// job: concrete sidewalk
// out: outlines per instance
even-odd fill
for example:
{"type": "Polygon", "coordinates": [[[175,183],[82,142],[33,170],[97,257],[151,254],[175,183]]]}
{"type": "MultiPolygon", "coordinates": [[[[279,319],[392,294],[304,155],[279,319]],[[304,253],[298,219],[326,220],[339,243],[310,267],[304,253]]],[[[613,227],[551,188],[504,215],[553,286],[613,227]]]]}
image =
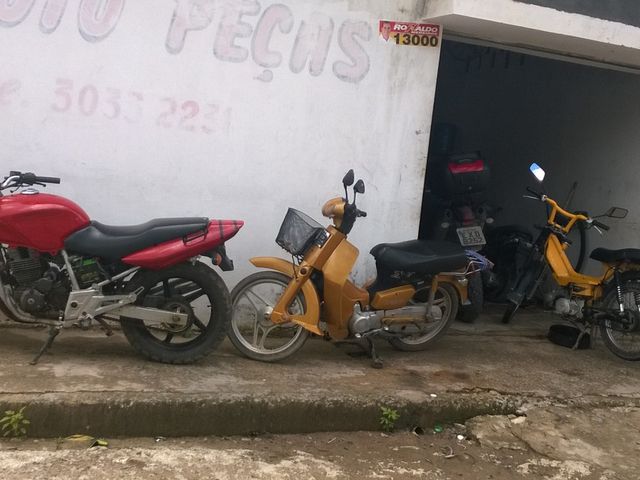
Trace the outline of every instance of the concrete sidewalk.
{"type": "Polygon", "coordinates": [[[486,315],[472,325],[456,323],[448,335],[426,352],[411,353],[397,352],[383,342],[379,347],[386,364],[383,370],[372,369],[367,358],[353,358],[331,344],[319,339],[310,340],[296,356],[280,364],[265,364],[241,358],[228,342],[204,362],[190,366],[175,366],[152,363],[136,355],[119,332],[109,339],[99,331],[64,330],[55,342],[51,355],[45,355],[36,367],[28,364],[47,336],[44,329],[0,327],[0,347],[3,363],[0,373],[0,410],[27,405],[31,436],[52,437],[80,433],[108,436],[161,436],[246,434],[254,432],[291,433],[379,429],[380,405],[392,406],[401,412],[400,427],[421,426],[465,420],[480,414],[510,413],[537,405],[566,404],[603,407],[640,405],[640,365],[623,361],[609,353],[600,342],[591,350],[574,351],[551,344],[545,337],[549,325],[558,319],[539,313],[523,311],[511,326],[500,325],[498,313],[486,315]]]}

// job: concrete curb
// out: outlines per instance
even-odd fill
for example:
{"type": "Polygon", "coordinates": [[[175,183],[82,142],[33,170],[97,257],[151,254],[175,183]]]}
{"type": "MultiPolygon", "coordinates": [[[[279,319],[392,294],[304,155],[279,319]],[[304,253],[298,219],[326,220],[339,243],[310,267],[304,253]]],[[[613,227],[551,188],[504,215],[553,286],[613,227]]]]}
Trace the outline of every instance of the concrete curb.
{"type": "MultiPolygon", "coordinates": [[[[525,403],[521,397],[494,393],[443,394],[427,400],[413,401],[390,396],[373,398],[353,397],[330,398],[326,397],[273,397],[263,399],[247,396],[222,397],[218,395],[87,393],[78,394],[46,393],[38,395],[16,394],[0,394],[0,407],[2,411],[26,406],[25,415],[31,422],[28,434],[32,437],[62,437],[79,433],[108,437],[124,437],[226,435],[244,435],[266,433],[305,433],[323,431],[379,430],[380,406],[391,406],[400,412],[397,428],[430,427],[436,423],[445,424],[464,421],[479,415],[516,413],[525,403]]],[[[618,406],[634,404],[640,405],[640,399],[602,397],[593,399],[580,398],[568,400],[538,399],[537,403],[571,403],[575,406],[618,406]]],[[[528,397],[525,404],[531,405],[537,402],[528,397]]]]}
{"type": "Polygon", "coordinates": [[[11,394],[0,395],[0,410],[15,409],[26,405],[25,415],[31,422],[28,434],[32,437],[60,437],[80,433],[109,437],[231,435],[243,435],[263,433],[305,433],[323,431],[379,430],[380,406],[394,407],[400,414],[398,428],[419,426],[427,427],[437,423],[462,422],[477,415],[514,413],[518,405],[513,399],[489,394],[449,394],[423,401],[409,401],[393,397],[285,398],[271,397],[265,400],[247,396],[228,397],[199,395],[158,394],[77,394],[44,393],[39,395],[11,394]]]}

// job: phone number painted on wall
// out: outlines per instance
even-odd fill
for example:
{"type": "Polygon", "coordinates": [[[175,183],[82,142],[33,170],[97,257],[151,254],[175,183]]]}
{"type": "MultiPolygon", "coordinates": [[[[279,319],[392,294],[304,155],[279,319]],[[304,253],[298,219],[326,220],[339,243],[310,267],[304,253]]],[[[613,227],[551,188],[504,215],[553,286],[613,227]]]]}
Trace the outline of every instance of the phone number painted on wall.
{"type": "Polygon", "coordinates": [[[439,47],[441,40],[441,34],[442,30],[440,25],[405,22],[399,22],[384,20],[380,20],[379,25],[379,36],[383,41],[400,45],[418,46],[427,47],[439,47]]]}

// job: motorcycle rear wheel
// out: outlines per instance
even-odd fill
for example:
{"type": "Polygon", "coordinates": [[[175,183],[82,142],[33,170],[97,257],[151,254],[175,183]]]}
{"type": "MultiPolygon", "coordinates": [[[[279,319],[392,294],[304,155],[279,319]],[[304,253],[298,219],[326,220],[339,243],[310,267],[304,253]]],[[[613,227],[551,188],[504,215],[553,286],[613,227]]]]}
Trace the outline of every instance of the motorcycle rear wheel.
{"type": "MultiPolygon", "coordinates": [[[[233,312],[228,337],[233,344],[242,354],[251,359],[266,362],[274,362],[282,360],[294,354],[303,346],[309,335],[309,331],[305,329],[300,325],[292,323],[276,324],[270,321],[269,314],[277,303],[282,293],[292,278],[278,272],[268,271],[253,274],[242,280],[233,290],[231,294],[233,312]]],[[[303,294],[299,293],[292,303],[289,309],[289,314],[303,314],[306,308],[303,294]]]]}
{"type": "MultiPolygon", "coordinates": [[[[635,295],[640,293],[640,279],[635,279],[624,281],[622,287],[622,292],[625,308],[634,312],[635,321],[628,331],[622,331],[621,325],[616,325],[614,320],[604,320],[600,326],[600,331],[603,342],[608,349],[617,356],[623,359],[631,361],[640,361],[640,322],[639,311],[640,305],[636,304],[635,295]]],[[[603,303],[607,308],[618,309],[618,304],[617,293],[615,288],[611,288],[605,296],[603,303]]]]}
{"type": "Polygon", "coordinates": [[[187,364],[195,362],[210,354],[225,339],[231,316],[231,304],[229,292],[222,278],[214,270],[199,262],[194,263],[184,263],[159,271],[143,271],[133,278],[126,287],[131,292],[144,287],[135,304],[188,314],[187,325],[164,325],[161,329],[148,326],[141,319],[121,318],[122,330],[129,342],[137,352],[154,361],[172,364],[187,364]]]}
{"type": "MultiPolygon", "coordinates": [[[[417,334],[409,335],[402,337],[392,338],[388,340],[391,345],[398,350],[405,351],[418,351],[425,350],[428,346],[439,338],[444,335],[457,315],[460,299],[457,290],[451,285],[447,283],[440,283],[436,292],[434,301],[434,305],[442,309],[442,318],[434,325],[432,329],[421,335],[417,334]]],[[[426,303],[430,287],[417,292],[414,298],[414,303],[426,303]]]]}
{"type": "Polygon", "coordinates": [[[458,320],[467,323],[472,323],[479,317],[483,310],[484,303],[483,284],[481,273],[475,273],[468,278],[468,294],[471,305],[464,305],[460,307],[457,317],[458,320]]]}

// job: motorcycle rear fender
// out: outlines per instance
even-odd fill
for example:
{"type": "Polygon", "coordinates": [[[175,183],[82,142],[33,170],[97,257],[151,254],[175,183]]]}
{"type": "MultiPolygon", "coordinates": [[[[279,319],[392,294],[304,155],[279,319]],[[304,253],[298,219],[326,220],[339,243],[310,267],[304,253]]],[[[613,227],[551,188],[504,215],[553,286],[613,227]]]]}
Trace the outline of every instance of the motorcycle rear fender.
{"type": "Polygon", "coordinates": [[[281,273],[291,278],[291,281],[274,309],[272,314],[274,323],[282,323],[290,321],[300,325],[309,331],[318,335],[323,335],[323,333],[318,327],[320,316],[320,301],[316,290],[312,282],[308,281],[308,276],[299,275],[299,267],[288,261],[275,257],[254,257],[249,260],[256,267],[273,270],[281,273]],[[303,293],[306,309],[304,315],[289,315],[287,312],[288,307],[291,302],[300,291],[303,293]]]}
{"type": "MultiPolygon", "coordinates": [[[[240,220],[211,220],[205,231],[196,233],[183,238],[178,238],[153,246],[144,249],[126,256],[121,261],[126,264],[152,270],[160,270],[187,260],[198,255],[210,255],[215,262],[218,258],[215,254],[219,254],[219,261],[224,263],[224,258],[218,248],[224,245],[224,242],[233,237],[242,227],[244,222],[240,220]]],[[[232,265],[225,263],[225,268],[233,269],[232,265]]]]}
{"type": "Polygon", "coordinates": [[[458,293],[460,300],[460,304],[465,305],[469,304],[468,297],[468,284],[466,280],[461,282],[459,277],[452,275],[442,274],[438,274],[436,277],[438,283],[449,283],[455,288],[458,293]]]}

